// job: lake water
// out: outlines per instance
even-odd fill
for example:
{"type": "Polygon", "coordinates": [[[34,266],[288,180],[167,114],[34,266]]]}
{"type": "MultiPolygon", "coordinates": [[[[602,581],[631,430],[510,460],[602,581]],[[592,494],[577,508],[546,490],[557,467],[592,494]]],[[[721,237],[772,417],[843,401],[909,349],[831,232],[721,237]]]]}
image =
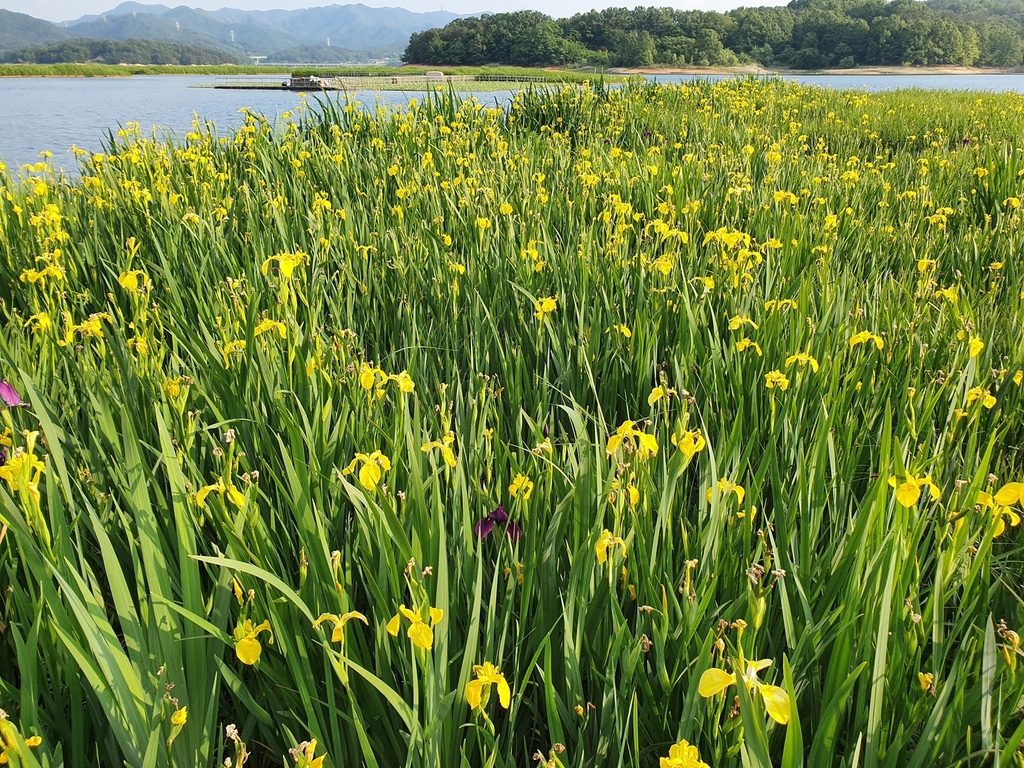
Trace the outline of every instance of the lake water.
{"type": "MultiPolygon", "coordinates": [[[[39,152],[52,151],[54,165],[77,174],[77,165],[69,149],[73,144],[93,152],[101,151],[106,134],[129,122],[138,122],[145,136],[155,126],[181,137],[191,128],[194,114],[214,123],[221,132],[241,124],[244,118],[238,111],[245,106],[272,118],[299,105],[299,93],[291,91],[229,90],[188,87],[213,84],[215,77],[162,75],[119,78],[0,78],[0,158],[13,171],[25,164],[38,162],[39,152]]],[[[364,104],[385,103],[407,103],[410,98],[423,98],[424,92],[355,92],[354,98],[364,104]]],[[[511,91],[472,93],[484,104],[508,101],[511,91]]],[[[316,104],[311,94],[307,101],[316,104]]]]}
{"type": "MultiPolygon", "coordinates": [[[[188,86],[214,83],[214,77],[190,76],[141,76],[122,78],[0,78],[0,157],[12,170],[37,161],[40,151],[52,151],[54,164],[76,174],[76,163],[68,151],[72,144],[94,152],[102,149],[103,136],[128,122],[138,122],[146,133],[154,125],[180,136],[190,129],[194,113],[213,122],[223,131],[241,124],[240,108],[247,107],[271,117],[297,107],[300,98],[297,92],[221,90],[188,86]]],[[[800,82],[836,88],[858,88],[877,90],[900,88],[963,89],[1024,92],[1024,75],[808,75],[789,77],[800,82]]],[[[407,102],[411,97],[422,98],[423,92],[357,92],[354,97],[363,104],[407,102]]],[[[472,94],[485,104],[503,103],[511,96],[509,91],[472,94]]],[[[709,76],[679,75],[660,75],[649,78],[661,82],[681,82],[709,76]]]]}
{"type": "MultiPolygon", "coordinates": [[[[999,92],[1024,92],[1024,74],[992,75],[939,75],[923,74],[867,75],[844,74],[840,75],[784,75],[788,79],[804,84],[839,89],[860,89],[874,91],[915,88],[930,89],[969,90],[999,92]]],[[[672,83],[687,82],[697,79],[719,80],[732,75],[652,75],[647,78],[655,82],[672,83]]]]}

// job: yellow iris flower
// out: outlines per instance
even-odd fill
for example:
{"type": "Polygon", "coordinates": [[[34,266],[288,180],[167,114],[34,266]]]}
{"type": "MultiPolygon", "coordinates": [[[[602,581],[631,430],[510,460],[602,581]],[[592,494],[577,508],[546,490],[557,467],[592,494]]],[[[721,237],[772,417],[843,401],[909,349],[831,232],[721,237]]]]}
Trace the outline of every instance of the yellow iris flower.
{"type": "Polygon", "coordinates": [[[557,309],[557,296],[552,296],[550,297],[540,298],[535,301],[535,317],[539,320],[543,320],[546,315],[553,312],[557,309]]]}
{"type": "Polygon", "coordinates": [[[245,619],[241,624],[237,625],[233,633],[236,644],[235,648],[237,658],[243,663],[250,666],[255,664],[262,652],[262,646],[258,637],[264,631],[269,633],[268,644],[273,644],[273,633],[269,621],[264,621],[257,626],[251,619],[245,619]]]}
{"type": "Polygon", "coordinates": [[[788,389],[790,382],[789,378],[783,373],[777,370],[773,370],[766,374],[765,375],[765,384],[768,389],[772,389],[777,388],[784,391],[788,389]]]}
{"type": "Polygon", "coordinates": [[[283,278],[287,279],[291,278],[293,271],[309,257],[301,251],[294,252],[296,253],[284,252],[280,253],[265,260],[261,266],[261,273],[267,275],[272,262],[277,262],[278,268],[283,278]]]}
{"type": "Polygon", "coordinates": [[[680,435],[673,434],[670,439],[672,444],[674,445],[689,459],[701,451],[706,447],[706,441],[700,430],[685,431],[680,435]]]}
{"type": "Polygon", "coordinates": [[[659,768],[710,768],[707,763],[703,762],[700,758],[697,746],[689,744],[685,739],[670,747],[668,757],[660,757],[659,768]]]}
{"type": "Polygon", "coordinates": [[[296,759],[296,768],[322,768],[324,762],[326,757],[326,753],[318,757],[314,757],[318,741],[314,738],[310,742],[306,743],[296,759]]]}
{"type": "Polygon", "coordinates": [[[748,349],[753,349],[759,357],[763,355],[762,349],[758,343],[746,337],[736,342],[734,351],[742,353],[748,349]]]}
{"type": "Polygon", "coordinates": [[[476,679],[466,684],[466,699],[471,708],[476,709],[481,707],[484,693],[493,685],[497,687],[500,705],[507,710],[510,706],[511,694],[510,688],[504,676],[495,665],[486,661],[483,665],[475,665],[473,669],[476,679]]]}
{"type": "Polygon", "coordinates": [[[851,349],[863,343],[873,342],[878,350],[882,350],[884,346],[884,342],[882,338],[877,335],[865,330],[852,335],[849,341],[849,345],[851,349]]]}
{"type": "MultiPolygon", "coordinates": [[[[718,493],[720,498],[724,498],[731,493],[735,494],[738,504],[742,506],[745,496],[745,491],[744,487],[727,479],[720,479],[717,484],[718,493]]],[[[714,495],[713,490],[709,488],[706,493],[707,503],[711,503],[714,495]]]]}
{"type": "Polygon", "coordinates": [[[730,330],[739,330],[745,325],[751,326],[754,330],[758,330],[759,326],[747,316],[737,315],[730,319],[728,326],[730,330]]]}
{"type": "Polygon", "coordinates": [[[809,365],[814,373],[817,373],[819,369],[819,365],[816,359],[807,353],[803,352],[800,352],[787,358],[785,365],[787,368],[794,364],[799,364],[802,369],[809,365]]]}
{"type": "Polygon", "coordinates": [[[624,559],[626,556],[626,542],[622,539],[612,534],[610,530],[604,529],[595,546],[595,551],[598,563],[603,565],[607,561],[608,555],[608,550],[613,547],[621,547],[624,559]]]}
{"type": "Polygon", "coordinates": [[[1007,525],[1015,527],[1021,523],[1021,516],[1016,510],[1012,509],[1012,505],[1024,502],[1024,483],[1012,482],[1004,485],[994,496],[984,492],[979,493],[978,504],[992,510],[996,520],[993,538],[997,538],[1005,532],[1007,525]]]}
{"type": "Polygon", "coordinates": [[[986,409],[991,409],[997,404],[997,398],[991,394],[989,390],[977,386],[970,389],[966,394],[966,403],[969,407],[973,402],[980,400],[986,409]]]}
{"type": "Polygon", "coordinates": [[[344,639],[344,626],[351,620],[359,620],[368,626],[368,620],[363,614],[357,611],[350,611],[339,616],[331,613],[323,613],[313,622],[313,629],[317,628],[322,624],[329,621],[333,623],[333,629],[331,638],[331,642],[343,643],[344,639]]]}
{"type": "Polygon", "coordinates": [[[530,478],[523,474],[518,473],[508,489],[512,497],[521,497],[525,501],[529,499],[532,494],[534,485],[530,478]]]}
{"type": "Polygon", "coordinates": [[[454,468],[457,463],[457,459],[451,447],[455,440],[453,432],[449,432],[441,440],[428,442],[421,446],[421,452],[428,453],[434,449],[440,450],[444,461],[448,466],[454,468]]]}
{"type": "Polygon", "coordinates": [[[171,717],[171,724],[180,726],[186,724],[187,720],[187,706],[176,710],[171,717]]]}
{"type": "Polygon", "coordinates": [[[210,493],[215,492],[222,496],[226,495],[228,499],[237,507],[243,507],[245,500],[245,496],[237,488],[233,483],[229,484],[225,484],[222,478],[218,478],[216,483],[202,487],[196,494],[196,503],[201,508],[205,508],[206,504],[206,499],[210,493]]]}
{"type": "Polygon", "coordinates": [[[653,406],[657,402],[663,398],[677,394],[675,389],[665,387],[664,385],[659,385],[652,390],[648,398],[648,402],[649,406],[653,406]]]}
{"type": "MultiPolygon", "coordinates": [[[[761,683],[757,676],[758,672],[771,666],[772,660],[767,659],[756,661],[748,661],[741,679],[751,692],[761,696],[769,716],[778,723],[784,725],[788,723],[791,715],[791,707],[788,693],[781,687],[761,683]]],[[[738,682],[736,673],[730,673],[717,668],[710,668],[703,673],[698,684],[698,692],[702,697],[709,698],[722,693],[730,686],[738,682]]]]}
{"type": "Polygon", "coordinates": [[[254,338],[266,333],[276,331],[281,338],[286,338],[286,327],[283,323],[269,319],[264,319],[254,328],[254,338]]]}
{"type": "Polygon", "coordinates": [[[375,384],[383,384],[387,379],[387,374],[382,370],[364,362],[361,366],[359,376],[359,381],[361,386],[368,391],[374,388],[375,384]]]}
{"type": "Polygon", "coordinates": [[[606,448],[607,455],[611,456],[624,444],[635,450],[638,458],[645,459],[658,453],[659,447],[655,436],[646,433],[636,428],[634,421],[626,420],[618,428],[615,433],[609,437],[606,448]]]}
{"type": "Polygon", "coordinates": [[[920,478],[908,473],[901,483],[896,476],[891,476],[888,482],[891,488],[895,488],[897,501],[903,506],[908,508],[917,504],[921,496],[922,488],[928,488],[930,499],[938,502],[941,498],[941,490],[933,481],[930,475],[920,478]]]}
{"type": "Polygon", "coordinates": [[[392,468],[389,458],[380,451],[376,450],[370,454],[358,453],[349,465],[342,470],[343,475],[353,474],[357,463],[363,462],[359,472],[359,482],[367,490],[374,490],[382,478],[382,471],[388,471],[392,468]]]}
{"type": "Polygon", "coordinates": [[[388,380],[393,381],[397,383],[401,392],[406,393],[412,393],[415,389],[415,385],[413,380],[407,371],[403,370],[398,374],[392,374],[388,376],[388,380]]]}
{"type": "Polygon", "coordinates": [[[440,608],[429,607],[429,614],[430,624],[426,623],[419,614],[403,605],[399,607],[399,612],[386,624],[386,631],[394,637],[398,637],[402,616],[411,622],[406,634],[415,646],[428,651],[432,649],[434,637],[432,627],[437,625],[443,619],[444,613],[440,608]]]}

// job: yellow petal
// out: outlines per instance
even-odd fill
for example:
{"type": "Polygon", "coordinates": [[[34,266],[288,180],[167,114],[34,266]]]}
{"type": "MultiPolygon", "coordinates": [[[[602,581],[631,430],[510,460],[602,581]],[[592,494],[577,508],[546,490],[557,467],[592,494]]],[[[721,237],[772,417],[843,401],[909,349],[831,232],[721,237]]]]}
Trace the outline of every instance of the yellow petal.
{"type": "Polygon", "coordinates": [[[622,441],[623,436],[619,434],[614,434],[609,439],[606,448],[606,452],[608,455],[615,453],[622,441]]]}
{"type": "Polygon", "coordinates": [[[431,607],[429,611],[431,626],[438,624],[442,620],[444,616],[444,612],[441,608],[431,607]]]}
{"type": "Polygon", "coordinates": [[[481,700],[483,685],[483,681],[475,680],[466,684],[466,699],[471,708],[478,708],[481,700]]]}
{"type": "Polygon", "coordinates": [[[776,686],[763,684],[759,686],[759,691],[765,704],[768,715],[774,720],[780,724],[785,725],[789,722],[791,714],[791,706],[788,694],[784,689],[776,686]]]}
{"type": "Polygon", "coordinates": [[[261,654],[262,648],[260,642],[253,637],[244,637],[236,642],[236,656],[242,663],[250,666],[256,663],[261,654]]]}
{"type": "Polygon", "coordinates": [[[338,621],[338,617],[334,614],[328,613],[322,613],[313,623],[313,628],[316,629],[325,622],[329,620],[336,622],[338,621]]]}
{"type": "Polygon", "coordinates": [[[995,494],[994,499],[995,503],[1004,506],[1009,506],[1020,501],[1024,493],[1024,484],[1017,482],[1012,482],[1005,485],[995,494]]]}
{"type": "Polygon", "coordinates": [[[649,406],[653,406],[657,401],[664,397],[666,393],[665,388],[661,386],[656,386],[651,392],[648,398],[648,402],[649,406]]]}
{"type": "Polygon", "coordinates": [[[698,687],[698,692],[702,697],[709,698],[724,692],[727,688],[735,682],[735,675],[717,668],[710,668],[703,673],[700,679],[698,687]]]}
{"type": "Polygon", "coordinates": [[[386,626],[386,631],[394,637],[397,637],[400,629],[400,615],[395,613],[395,616],[390,620],[386,626]]]}
{"type": "Polygon", "coordinates": [[[432,650],[433,640],[433,633],[430,627],[422,622],[411,624],[408,632],[408,636],[416,646],[428,650],[432,650]]]}
{"type": "Polygon", "coordinates": [[[229,500],[236,506],[240,508],[244,505],[245,499],[244,495],[240,492],[234,484],[232,484],[227,489],[227,495],[229,500]]]}
{"type": "Polygon", "coordinates": [[[455,455],[451,448],[447,445],[442,445],[441,448],[442,456],[445,462],[449,467],[454,468],[457,464],[457,460],[455,455]]]}
{"type": "Polygon", "coordinates": [[[657,455],[659,448],[656,437],[646,433],[640,433],[638,437],[641,448],[642,448],[648,451],[653,455],[657,455]]]}
{"type": "Polygon", "coordinates": [[[497,687],[500,703],[503,708],[508,709],[510,705],[511,690],[503,675],[497,675],[497,687]]]}
{"type": "Polygon", "coordinates": [[[357,611],[349,611],[342,615],[338,621],[343,625],[353,619],[362,621],[366,625],[368,625],[368,620],[363,614],[357,611]]]}
{"type": "Polygon", "coordinates": [[[629,485],[628,490],[630,506],[635,507],[639,503],[640,499],[640,494],[637,488],[629,485]]]}
{"type": "Polygon", "coordinates": [[[381,468],[374,462],[368,462],[363,465],[359,473],[359,480],[361,485],[368,490],[374,490],[381,477],[381,468]]]}
{"type": "Polygon", "coordinates": [[[916,505],[920,497],[921,493],[920,487],[916,483],[910,482],[905,482],[896,489],[896,499],[901,505],[908,508],[916,505]]]}
{"type": "Polygon", "coordinates": [[[364,363],[360,371],[359,380],[360,384],[364,389],[369,390],[373,388],[375,381],[375,376],[374,369],[369,365],[364,363]]]}

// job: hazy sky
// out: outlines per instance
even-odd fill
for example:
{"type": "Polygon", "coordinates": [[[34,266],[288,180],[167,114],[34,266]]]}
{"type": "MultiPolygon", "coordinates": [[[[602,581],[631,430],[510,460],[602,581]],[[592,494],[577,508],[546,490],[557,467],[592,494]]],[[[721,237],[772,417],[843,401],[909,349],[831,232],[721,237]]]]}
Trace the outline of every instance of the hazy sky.
{"type": "MultiPolygon", "coordinates": [[[[527,9],[538,10],[558,18],[596,8],[643,5],[683,9],[724,10],[742,5],[759,5],[782,4],[787,0],[682,0],[623,0],[619,2],[604,0],[564,0],[556,3],[549,0],[476,0],[363,0],[363,4],[376,7],[399,6],[418,12],[433,11],[442,9],[459,13],[474,13],[484,11],[501,12],[527,9]]],[[[98,14],[116,7],[122,0],[0,0],[0,8],[23,13],[53,21],[72,20],[86,14],[98,14]]],[[[187,0],[162,0],[162,4],[173,7],[181,4],[213,10],[224,6],[252,10],[305,8],[333,3],[346,4],[343,0],[187,0]]]]}

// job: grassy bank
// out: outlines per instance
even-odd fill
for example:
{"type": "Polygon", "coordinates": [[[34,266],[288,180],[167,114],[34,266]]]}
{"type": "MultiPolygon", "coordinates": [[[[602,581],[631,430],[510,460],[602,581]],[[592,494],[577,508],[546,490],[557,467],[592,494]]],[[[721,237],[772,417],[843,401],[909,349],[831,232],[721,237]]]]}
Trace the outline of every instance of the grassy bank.
{"type": "MultiPolygon", "coordinates": [[[[459,75],[544,78],[546,82],[582,83],[601,77],[599,73],[564,70],[553,70],[511,67],[457,67],[447,68],[425,67],[365,67],[295,68],[289,65],[252,67],[228,65],[218,66],[120,65],[84,64],[0,64],[0,77],[99,77],[145,75],[214,75],[229,76],[262,75],[273,76],[290,73],[296,76],[353,76],[358,74],[377,77],[386,76],[422,75],[429,71],[443,71],[447,74],[459,75]]],[[[606,80],[613,81],[623,78],[611,76],[606,80]]]]}
{"type": "Polygon", "coordinates": [[[0,473],[0,725],[9,762],[24,765],[233,765],[380,766],[549,766],[1004,766],[1021,763],[1021,526],[1024,353],[1022,340],[1022,96],[929,92],[841,93],[771,79],[522,93],[507,112],[445,97],[369,113],[334,102],[269,123],[254,114],[227,138],[198,123],[179,146],[144,138],[129,125],[103,155],[83,157],[81,180],[60,182],[45,167],[0,189],[0,365],[4,455],[0,473]]]}
{"type": "Polygon", "coordinates": [[[617,82],[626,79],[621,76],[608,75],[595,71],[543,69],[539,68],[495,66],[481,67],[445,67],[403,66],[398,68],[390,67],[362,67],[319,69],[313,68],[300,68],[293,71],[293,76],[351,77],[355,76],[386,77],[420,75],[440,71],[447,75],[482,77],[524,78],[529,79],[542,78],[545,82],[558,83],[584,83],[603,78],[610,82],[617,82]]]}
{"type": "Polygon", "coordinates": [[[142,75],[274,75],[286,73],[290,70],[287,64],[278,68],[264,66],[256,67],[226,65],[220,66],[125,65],[83,64],[0,64],[0,77],[110,77],[142,75]]]}

